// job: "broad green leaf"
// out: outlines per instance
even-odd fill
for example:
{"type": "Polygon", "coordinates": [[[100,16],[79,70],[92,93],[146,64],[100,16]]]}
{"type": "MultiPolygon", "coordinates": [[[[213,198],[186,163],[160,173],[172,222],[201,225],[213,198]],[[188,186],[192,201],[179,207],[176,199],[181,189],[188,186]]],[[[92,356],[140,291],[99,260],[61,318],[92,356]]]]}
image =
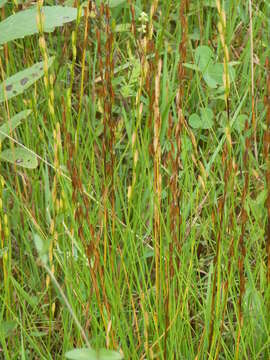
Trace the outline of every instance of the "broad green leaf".
{"type": "MultiPolygon", "coordinates": [[[[205,73],[203,73],[203,77],[209,87],[214,88],[218,86],[222,86],[224,84],[223,81],[224,65],[221,63],[217,63],[215,64],[211,64],[207,69],[205,73]]],[[[229,77],[231,82],[234,81],[235,77],[235,70],[229,63],[228,67],[229,77]]]]}
{"type": "MultiPolygon", "coordinates": [[[[0,85],[0,103],[10,99],[22,93],[39,79],[44,75],[44,62],[39,62],[29,68],[19,72],[7,79],[2,83],[0,85]]],[[[48,68],[53,64],[54,57],[50,57],[48,61],[48,68]]]]}
{"type": "Polygon", "coordinates": [[[0,8],[2,8],[7,2],[7,0],[0,0],[0,8]]]}
{"type": "Polygon", "coordinates": [[[203,71],[203,77],[205,81],[210,88],[217,88],[218,85],[223,85],[223,71],[224,69],[223,64],[217,63],[215,64],[211,63],[211,67],[210,65],[204,73],[203,71]]]}
{"type": "Polygon", "coordinates": [[[33,169],[37,167],[38,166],[38,162],[36,156],[29,151],[23,148],[19,147],[18,148],[8,149],[0,153],[0,160],[9,162],[18,166],[24,167],[26,168],[33,169]]]}
{"type": "Polygon", "coordinates": [[[39,256],[43,263],[46,264],[48,263],[48,247],[43,240],[38,234],[34,234],[34,240],[35,246],[37,250],[39,256]]]}
{"type": "Polygon", "coordinates": [[[200,69],[196,64],[187,63],[183,63],[183,66],[190,69],[197,71],[201,70],[200,69]]]}
{"type": "Polygon", "coordinates": [[[14,330],[15,330],[17,326],[17,322],[13,321],[2,321],[0,324],[0,336],[5,338],[6,337],[10,336],[14,330]]]}
{"type": "Polygon", "coordinates": [[[195,53],[195,64],[197,64],[200,70],[203,72],[207,71],[208,67],[212,65],[213,63],[213,59],[214,55],[212,50],[207,46],[200,46],[196,48],[195,53]]]}
{"type": "Polygon", "coordinates": [[[29,116],[29,114],[33,111],[31,110],[24,110],[14,116],[4,124],[0,127],[0,144],[6,136],[7,135],[8,135],[19,125],[20,125],[22,120],[29,116]]]}
{"type": "MultiPolygon", "coordinates": [[[[23,38],[26,36],[38,33],[37,18],[38,11],[36,6],[29,9],[21,11],[9,17],[0,23],[0,45],[12,40],[23,38]]],[[[65,23],[71,22],[77,18],[77,9],[72,7],[54,6],[45,6],[42,8],[42,12],[44,15],[44,32],[50,32],[54,31],[55,27],[61,26],[65,23]]]]}
{"type": "Polygon", "coordinates": [[[201,115],[202,125],[202,129],[210,129],[213,125],[213,121],[214,115],[211,109],[209,108],[204,108],[202,109],[201,110],[201,115]]]}
{"type": "Polygon", "coordinates": [[[194,113],[195,114],[192,114],[189,118],[189,124],[192,128],[196,129],[200,129],[202,128],[202,124],[201,119],[198,115],[194,113]]]}
{"type": "Polygon", "coordinates": [[[210,129],[213,125],[213,119],[214,115],[211,109],[207,108],[202,108],[201,110],[200,108],[201,116],[201,117],[194,113],[189,118],[189,125],[195,129],[210,129]]]}
{"type": "Polygon", "coordinates": [[[248,116],[244,114],[240,114],[236,119],[235,124],[234,122],[233,128],[239,133],[240,133],[244,130],[246,121],[248,118],[248,116]]]}
{"type": "MultiPolygon", "coordinates": [[[[197,70],[201,71],[204,79],[206,83],[210,88],[215,89],[223,85],[223,79],[224,67],[222,63],[214,63],[214,54],[212,50],[207,46],[199,46],[195,51],[195,64],[184,64],[184,66],[197,71],[197,70]]],[[[235,71],[233,66],[238,64],[233,62],[228,64],[228,66],[230,81],[234,81],[235,77],[235,71]]]]}
{"type": "MultiPolygon", "coordinates": [[[[107,0],[103,1],[104,3],[105,4],[109,4],[107,5],[111,8],[114,8],[128,2],[127,0],[107,0]]],[[[101,0],[97,0],[97,5],[99,6],[101,2],[101,0]]]]}
{"type": "Polygon", "coordinates": [[[96,350],[92,349],[82,348],[80,349],[75,349],[65,353],[65,357],[72,360],[119,360],[123,359],[123,357],[120,353],[113,351],[105,349],[96,350]]]}
{"type": "Polygon", "coordinates": [[[128,2],[126,1],[128,0],[108,0],[108,3],[109,7],[113,8],[121,5],[128,2]]]}

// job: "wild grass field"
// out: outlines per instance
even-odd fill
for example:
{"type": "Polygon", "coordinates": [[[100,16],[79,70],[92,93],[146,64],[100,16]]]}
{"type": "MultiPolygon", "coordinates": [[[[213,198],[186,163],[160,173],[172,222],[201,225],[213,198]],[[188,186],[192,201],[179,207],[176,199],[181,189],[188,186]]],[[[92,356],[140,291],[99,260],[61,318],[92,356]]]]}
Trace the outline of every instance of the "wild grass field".
{"type": "Polygon", "coordinates": [[[268,0],[176,0],[44,1],[0,0],[0,235],[0,359],[83,359],[87,360],[200,359],[270,359],[270,36],[270,5],[268,0]]]}

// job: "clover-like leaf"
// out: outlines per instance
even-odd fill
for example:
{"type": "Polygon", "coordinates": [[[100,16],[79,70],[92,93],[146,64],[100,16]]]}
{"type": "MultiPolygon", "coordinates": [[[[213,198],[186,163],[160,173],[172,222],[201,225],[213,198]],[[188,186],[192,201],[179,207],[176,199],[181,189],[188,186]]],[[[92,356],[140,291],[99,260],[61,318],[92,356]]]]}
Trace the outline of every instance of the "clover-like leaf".
{"type": "MultiPolygon", "coordinates": [[[[216,89],[223,86],[223,79],[224,67],[222,63],[216,63],[214,60],[214,54],[212,50],[207,46],[199,46],[195,51],[195,64],[184,64],[184,66],[200,72],[202,73],[203,78],[208,86],[213,89],[216,89]]],[[[235,71],[233,67],[234,63],[233,62],[228,64],[228,69],[229,73],[230,81],[234,81],[235,77],[235,71]]]]}
{"type": "Polygon", "coordinates": [[[202,129],[210,129],[213,125],[213,120],[214,116],[213,111],[209,108],[201,108],[201,115],[202,125],[202,129]]]}
{"type": "Polygon", "coordinates": [[[223,85],[223,71],[224,69],[223,64],[219,63],[213,64],[212,62],[211,66],[207,67],[207,69],[204,73],[203,71],[203,77],[205,81],[210,88],[217,88],[217,86],[222,85],[223,85]]]}
{"type": "Polygon", "coordinates": [[[196,113],[193,113],[189,118],[189,124],[192,128],[197,129],[198,129],[202,128],[202,124],[201,119],[196,113]]]}
{"type": "Polygon", "coordinates": [[[192,128],[197,129],[210,129],[213,125],[213,119],[214,115],[211,109],[209,108],[200,108],[201,116],[197,115],[196,113],[192,114],[189,118],[189,123],[192,128]]]}
{"type": "Polygon", "coordinates": [[[212,65],[214,56],[213,51],[207,46],[200,46],[196,48],[195,53],[195,64],[199,67],[200,71],[204,72],[207,71],[208,67],[212,65]]]}

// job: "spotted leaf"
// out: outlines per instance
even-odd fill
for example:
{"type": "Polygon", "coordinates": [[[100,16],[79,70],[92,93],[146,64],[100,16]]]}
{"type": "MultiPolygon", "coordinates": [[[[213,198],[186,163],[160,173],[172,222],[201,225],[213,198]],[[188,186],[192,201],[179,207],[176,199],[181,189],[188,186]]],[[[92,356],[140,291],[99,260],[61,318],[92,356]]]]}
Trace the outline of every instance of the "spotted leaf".
{"type": "Polygon", "coordinates": [[[9,162],[18,166],[24,167],[29,169],[33,169],[37,167],[38,165],[37,157],[27,149],[18,147],[14,147],[13,149],[7,149],[0,153],[0,160],[9,162]]]}
{"type": "MultiPolygon", "coordinates": [[[[2,83],[0,85],[0,103],[6,100],[8,100],[22,93],[39,79],[44,75],[44,62],[40,62],[24,70],[19,72],[7,79],[2,83]]],[[[50,57],[48,61],[48,68],[53,64],[54,57],[50,57]]]]}

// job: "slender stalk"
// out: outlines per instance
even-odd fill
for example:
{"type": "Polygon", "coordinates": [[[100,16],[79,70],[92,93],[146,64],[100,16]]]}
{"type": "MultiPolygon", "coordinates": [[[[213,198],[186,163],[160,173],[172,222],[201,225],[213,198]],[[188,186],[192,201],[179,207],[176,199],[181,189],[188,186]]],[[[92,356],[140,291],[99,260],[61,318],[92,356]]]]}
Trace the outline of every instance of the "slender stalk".
{"type": "Polygon", "coordinates": [[[69,312],[72,317],[82,336],[88,348],[91,348],[91,346],[87,336],[75,313],[72,308],[69,302],[62,289],[54,275],[50,268],[45,264],[43,263],[42,265],[45,269],[58,290],[69,312]]]}

